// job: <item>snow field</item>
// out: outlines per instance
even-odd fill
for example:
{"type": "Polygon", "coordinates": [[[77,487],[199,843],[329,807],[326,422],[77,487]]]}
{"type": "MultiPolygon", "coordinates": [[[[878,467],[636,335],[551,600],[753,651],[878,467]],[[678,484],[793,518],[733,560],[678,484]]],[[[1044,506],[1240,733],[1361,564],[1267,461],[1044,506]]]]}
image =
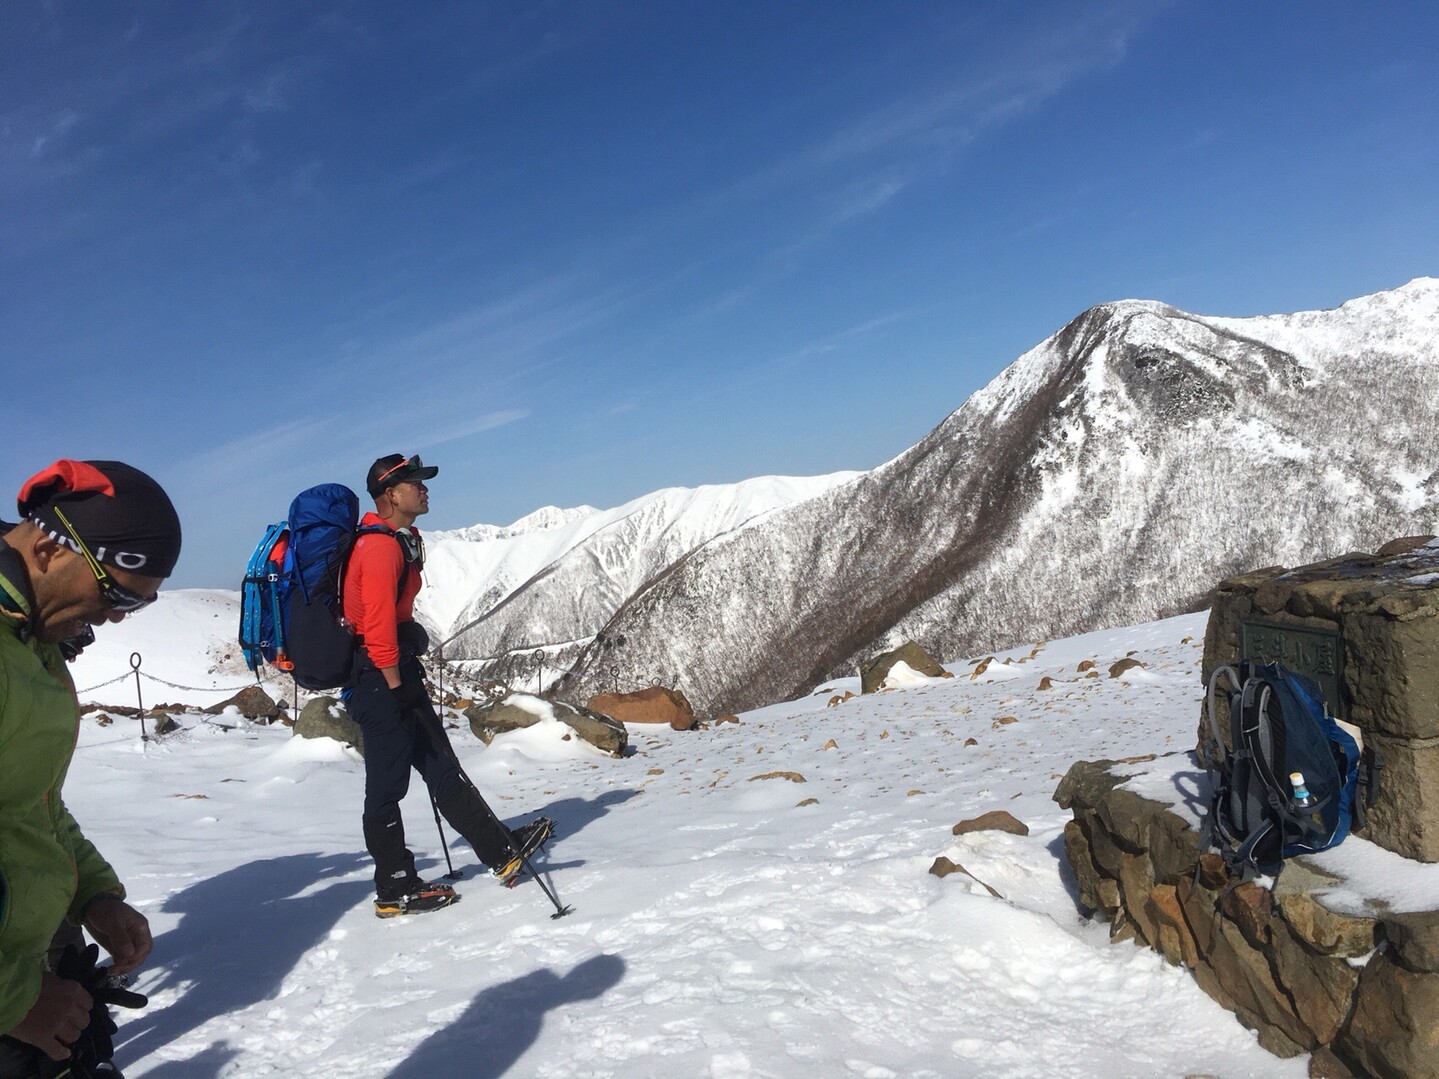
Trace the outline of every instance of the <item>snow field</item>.
{"type": "MultiPolygon", "coordinates": [[[[451,733],[464,766],[499,814],[514,823],[542,811],[558,820],[558,834],[539,865],[573,914],[559,920],[533,881],[507,891],[479,873],[471,852],[448,831],[464,901],[435,915],[380,921],[371,914],[371,870],[358,833],[363,766],[354,752],[263,726],[228,730],[186,715],[183,734],[141,747],[133,720],[102,728],[87,719],[66,793],[72,809],[117,867],[157,933],[156,953],[137,980],[151,1007],[122,1019],[117,1058],[130,1076],[609,1076],[804,1077],[1303,1076],[1306,1062],[1274,1059],[1183,972],[1133,945],[1109,946],[1106,927],[1081,919],[1065,882],[1061,812],[1049,796],[1072,760],[1182,751],[1193,745],[1203,614],[1001,653],[977,679],[966,660],[947,665],[956,674],[825,707],[858,679],[828,683],[813,694],[698,733],[630,727],[634,755],[611,761],[546,722],[482,745],[463,727],[451,733]],[[953,823],[999,807],[1029,824],[1027,838],[996,832],[952,836],[953,823]],[[936,855],[961,863],[1003,899],[963,874],[929,875],[936,855]],[[1108,665],[1132,650],[1145,667],[1110,679],[1108,665]],[[1084,658],[1097,660],[1098,678],[1075,671],[1084,658]]],[[[445,872],[428,802],[417,782],[404,806],[408,840],[428,876],[445,872]]]]}

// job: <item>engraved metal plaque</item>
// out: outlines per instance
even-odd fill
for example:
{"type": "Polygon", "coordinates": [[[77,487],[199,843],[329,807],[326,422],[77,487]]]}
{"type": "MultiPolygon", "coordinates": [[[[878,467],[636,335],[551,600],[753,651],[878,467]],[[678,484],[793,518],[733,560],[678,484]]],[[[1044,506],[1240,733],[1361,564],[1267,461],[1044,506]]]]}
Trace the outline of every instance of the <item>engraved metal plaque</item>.
{"type": "Polygon", "coordinates": [[[1342,719],[1347,718],[1340,690],[1340,677],[1342,670],[1342,640],[1338,632],[1294,625],[1244,621],[1241,625],[1241,650],[1244,658],[1261,662],[1281,662],[1288,670],[1313,678],[1323,690],[1330,714],[1342,719]]]}

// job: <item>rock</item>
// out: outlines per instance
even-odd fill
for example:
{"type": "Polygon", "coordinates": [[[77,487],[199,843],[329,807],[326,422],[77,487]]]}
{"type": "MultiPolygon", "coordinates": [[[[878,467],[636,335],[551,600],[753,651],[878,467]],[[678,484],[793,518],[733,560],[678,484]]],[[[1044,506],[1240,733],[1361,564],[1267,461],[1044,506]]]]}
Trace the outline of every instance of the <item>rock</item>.
{"type": "Polygon", "coordinates": [[[1090,850],[1089,841],[1083,826],[1076,820],[1069,820],[1064,827],[1064,840],[1066,855],[1075,875],[1081,904],[1089,910],[1103,910],[1107,917],[1113,917],[1114,907],[1103,904],[1100,899],[1099,888],[1102,878],[1094,863],[1090,850]]]}
{"type": "Polygon", "coordinates": [[[994,810],[975,818],[959,822],[952,827],[952,835],[959,835],[982,831],[1003,831],[1014,835],[1025,836],[1029,835],[1029,828],[1005,810],[994,810]]]}
{"type": "Polygon", "coordinates": [[[339,742],[353,746],[363,755],[363,735],[360,727],[337,698],[326,696],[319,696],[308,702],[302,710],[293,727],[293,734],[305,738],[331,738],[339,742]]]}
{"type": "Polygon", "coordinates": [[[797,783],[806,783],[805,777],[799,773],[794,771],[774,771],[749,777],[749,781],[776,779],[785,779],[797,783]]]}
{"type": "Polygon", "coordinates": [[[1382,753],[1384,762],[1377,801],[1369,808],[1365,828],[1357,834],[1407,858],[1429,862],[1439,861],[1439,737],[1419,739],[1391,738],[1373,731],[1365,731],[1366,749],[1382,753]]]}
{"type": "Polygon", "coordinates": [[[1095,809],[1101,797],[1119,783],[1120,779],[1109,773],[1110,761],[1079,761],[1072,764],[1051,797],[1062,809],[1095,809]]]}
{"type": "Polygon", "coordinates": [[[797,808],[807,807],[807,806],[819,804],[819,799],[813,797],[809,797],[802,800],[796,804],[797,808]]]}
{"type": "Polygon", "coordinates": [[[964,747],[972,747],[978,745],[977,739],[971,737],[967,737],[963,744],[964,747]]]}
{"type": "Polygon", "coordinates": [[[1247,942],[1255,948],[1261,949],[1269,943],[1270,931],[1269,921],[1273,908],[1273,896],[1269,891],[1251,882],[1244,882],[1222,894],[1219,903],[1221,911],[1237,926],[1247,942]]]}
{"type": "Polygon", "coordinates": [[[607,715],[562,701],[553,701],[526,694],[514,693],[498,701],[471,706],[463,713],[476,737],[488,745],[499,734],[526,728],[548,718],[564,723],[581,739],[613,757],[620,758],[628,752],[628,733],[623,724],[607,715]]]}
{"type": "Polygon", "coordinates": [[[992,729],[998,729],[1003,726],[1013,724],[1018,722],[1018,718],[1012,715],[998,716],[992,722],[992,729]]]}
{"type": "Polygon", "coordinates": [[[1076,672],[1081,673],[1092,670],[1096,667],[1096,661],[1092,659],[1086,659],[1079,662],[1076,667],[1076,672]]]}
{"type": "Polygon", "coordinates": [[[839,748],[835,739],[831,738],[821,747],[822,751],[839,748]]]}
{"type": "Polygon", "coordinates": [[[1374,950],[1376,925],[1374,919],[1351,916],[1332,912],[1310,893],[1294,893],[1277,897],[1277,903],[1282,916],[1299,940],[1320,955],[1344,958],[1364,957],[1374,950]]]}
{"type": "Polygon", "coordinates": [[[1337,1044],[1342,1055],[1358,1064],[1363,1074],[1378,1076],[1439,1077],[1439,974],[1408,972],[1383,953],[1368,963],[1359,981],[1353,1013],[1337,1044]]]}
{"type": "Polygon", "coordinates": [[[1174,885],[1157,884],[1146,899],[1146,917],[1153,927],[1155,935],[1153,946],[1164,955],[1171,964],[1184,966],[1192,970],[1198,963],[1198,950],[1183,913],[1177,894],[1177,890],[1174,885]]]}
{"type": "Polygon", "coordinates": [[[154,725],[153,732],[156,736],[163,736],[181,729],[179,724],[175,721],[173,717],[167,713],[162,713],[157,719],[154,725]]]}
{"type": "Polygon", "coordinates": [[[1406,554],[1425,546],[1436,538],[1433,534],[1392,539],[1381,546],[1374,554],[1378,557],[1385,557],[1406,554]]]}
{"type": "Polygon", "coordinates": [[[205,714],[218,715],[233,705],[242,716],[248,719],[270,722],[280,714],[281,709],[274,699],[259,686],[255,685],[247,687],[225,701],[204,709],[205,714]]]}
{"type": "Polygon", "coordinates": [[[868,694],[878,691],[884,684],[893,666],[899,662],[903,662],[920,675],[931,677],[945,677],[946,671],[914,641],[907,641],[899,647],[876,656],[860,665],[861,693],[868,694]]]}
{"type": "Polygon", "coordinates": [[[1380,924],[1382,935],[1389,943],[1396,961],[1411,972],[1439,974],[1439,910],[1413,913],[1392,913],[1385,915],[1380,924]]]}
{"type": "Polygon", "coordinates": [[[1000,893],[990,886],[974,877],[965,867],[952,861],[946,857],[941,856],[936,858],[929,871],[933,875],[942,878],[956,872],[968,876],[983,887],[995,898],[1003,898],[1000,893]]]}
{"type": "Polygon", "coordinates": [[[695,716],[689,701],[682,692],[664,687],[653,686],[630,693],[601,694],[591,698],[586,705],[588,710],[608,716],[622,723],[668,724],[673,730],[689,730],[695,726],[695,716]]]}
{"type": "Polygon", "coordinates": [[[1130,657],[1126,657],[1117,661],[1110,666],[1109,671],[1110,678],[1116,678],[1133,669],[1144,669],[1144,664],[1130,657]]]}
{"type": "Polygon", "coordinates": [[[1181,877],[1192,874],[1198,854],[1198,833],[1182,818],[1172,811],[1165,810],[1154,814],[1149,820],[1146,842],[1154,868],[1155,880],[1162,884],[1175,884],[1181,877]]]}
{"type": "Polygon", "coordinates": [[[1049,676],[1043,676],[1037,688],[1038,691],[1046,691],[1052,689],[1054,684],[1052,678],[1049,676]]]}
{"type": "Polygon", "coordinates": [[[986,657],[977,663],[970,677],[972,681],[977,679],[986,672],[993,661],[993,657],[986,657]]]}
{"type": "Polygon", "coordinates": [[[735,724],[739,724],[740,720],[736,715],[729,714],[718,716],[713,722],[715,726],[728,723],[735,724]]]}
{"type": "Polygon", "coordinates": [[[1310,1079],[1359,1079],[1355,1072],[1331,1050],[1326,1047],[1320,1047],[1311,1054],[1309,1073],[1310,1079]]]}
{"type": "Polygon", "coordinates": [[[1271,966],[1279,983],[1290,994],[1295,1010],[1318,1044],[1330,1044],[1338,1034],[1351,1009],[1353,995],[1359,981],[1359,971],[1341,957],[1320,954],[1311,949],[1292,924],[1280,918],[1273,920],[1269,952],[1271,966]]]}
{"type": "Polygon", "coordinates": [[[1141,939],[1151,946],[1157,945],[1157,932],[1147,901],[1156,884],[1153,877],[1152,866],[1146,856],[1124,853],[1120,857],[1119,885],[1124,907],[1141,939]]]}

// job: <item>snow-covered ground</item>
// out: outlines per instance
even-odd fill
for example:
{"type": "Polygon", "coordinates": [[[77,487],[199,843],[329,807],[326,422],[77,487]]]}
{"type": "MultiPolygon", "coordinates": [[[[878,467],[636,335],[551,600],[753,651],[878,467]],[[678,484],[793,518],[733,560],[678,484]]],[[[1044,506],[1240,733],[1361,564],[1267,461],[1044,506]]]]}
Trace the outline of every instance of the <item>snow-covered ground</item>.
{"type": "MultiPolygon", "coordinates": [[[[422,917],[376,920],[359,823],[363,763],[352,751],[228,717],[181,716],[184,732],[142,745],[135,720],[85,721],[65,794],[72,810],[119,871],[156,932],[155,954],[136,980],[151,1006],[123,1017],[117,1059],[130,1077],[270,1076],[805,1077],[1305,1076],[1306,1060],[1276,1060],[1183,973],[1146,949],[1108,944],[1106,926],[1079,917],[1062,857],[1063,813],[1049,796],[1072,760],[1184,751],[1194,740],[1203,614],[1016,649],[977,677],[962,658],[952,680],[907,679],[905,687],[826,706],[857,678],[696,733],[631,727],[633,756],[605,758],[547,723],[481,745],[462,724],[452,735],[464,766],[501,815],[514,821],[542,811],[559,822],[542,871],[572,914],[559,921],[534,881],[507,891],[483,875],[460,842],[452,856],[467,872],[459,906],[422,917]],[[1030,835],[950,833],[954,823],[999,808],[1029,824],[1030,835]],[[939,854],[961,863],[1002,898],[960,873],[940,879],[927,871],[939,854]],[[1110,679],[1108,664],[1132,652],[1146,666],[1110,679]],[[1084,658],[1098,660],[1100,678],[1075,671],[1084,658]]],[[[167,602],[124,623],[81,659],[75,675],[82,688],[123,671],[129,650],[142,649],[145,669],[176,684],[224,686],[238,681],[208,647],[177,647],[174,618],[220,618],[203,607],[224,594],[169,592],[167,602]]],[[[429,806],[418,782],[404,806],[411,845],[428,875],[445,871],[429,806]]],[[[91,698],[127,703],[123,681],[91,698]]]]}

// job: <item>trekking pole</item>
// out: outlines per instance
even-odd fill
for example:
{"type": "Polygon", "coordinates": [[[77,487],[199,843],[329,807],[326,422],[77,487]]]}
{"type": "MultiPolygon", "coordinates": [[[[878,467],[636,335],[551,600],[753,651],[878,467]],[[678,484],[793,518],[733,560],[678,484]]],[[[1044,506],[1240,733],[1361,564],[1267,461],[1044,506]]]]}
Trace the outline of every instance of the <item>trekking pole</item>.
{"type": "MultiPolygon", "coordinates": [[[[572,906],[561,904],[550,887],[545,882],[516,842],[512,833],[489,805],[462,767],[457,755],[445,734],[441,722],[439,733],[452,761],[455,765],[459,776],[469,787],[490,818],[509,839],[512,846],[520,856],[525,869],[541,888],[556,910],[550,919],[555,920],[573,912],[572,906]]],[[[438,811],[436,807],[436,816],[438,822],[438,811]]]]}
{"type": "Polygon", "coordinates": [[[439,810],[434,795],[430,792],[430,799],[438,832],[448,869],[445,879],[457,880],[463,878],[463,874],[454,869],[441,821],[439,810]]]}
{"type": "Polygon", "coordinates": [[[556,910],[551,919],[556,920],[572,912],[573,908],[568,905],[562,905],[553,892],[533,866],[529,858],[515,841],[513,834],[488,804],[460,765],[452,747],[451,752],[461,777],[469,786],[494,823],[510,838],[511,845],[519,855],[526,870],[541,888],[556,910]]]}

